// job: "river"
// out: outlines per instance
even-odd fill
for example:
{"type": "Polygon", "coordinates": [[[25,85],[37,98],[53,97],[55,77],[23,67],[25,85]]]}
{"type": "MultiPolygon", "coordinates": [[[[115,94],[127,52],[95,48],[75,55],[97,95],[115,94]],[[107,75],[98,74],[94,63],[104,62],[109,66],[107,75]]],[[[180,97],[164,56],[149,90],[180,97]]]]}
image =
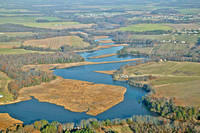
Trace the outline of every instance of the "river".
{"type": "MultiPolygon", "coordinates": [[[[120,68],[121,65],[127,64],[127,62],[120,62],[118,63],[99,64],[93,65],[89,65],[79,66],[62,69],[56,69],[53,73],[66,79],[73,79],[92,82],[97,83],[101,83],[105,84],[122,86],[127,88],[127,91],[124,96],[124,101],[114,106],[108,110],[96,116],[92,116],[85,113],[81,113],[73,112],[64,109],[64,107],[58,106],[54,104],[42,102],[39,102],[37,99],[33,98],[30,100],[17,103],[8,105],[4,105],[0,106],[0,113],[10,113],[11,117],[15,118],[24,122],[24,124],[29,124],[35,121],[45,119],[50,122],[54,121],[58,121],[62,123],[70,122],[74,122],[76,123],[83,119],[94,118],[98,118],[96,119],[101,120],[119,118],[124,118],[129,117],[133,115],[155,115],[146,108],[143,104],[137,101],[143,97],[146,93],[143,89],[131,86],[127,82],[123,81],[114,81],[111,75],[93,72],[96,71],[115,70],[120,68]]],[[[82,56],[88,61],[93,62],[116,61],[125,60],[130,59],[135,57],[130,57],[120,58],[115,55],[110,57],[95,59],[87,59],[90,57],[114,53],[123,48],[124,47],[114,47],[106,49],[102,49],[97,51],[90,52],[78,53],[82,56]]],[[[99,45],[104,45],[103,43],[99,45]]],[[[95,40],[98,41],[100,40],[95,40]]]]}

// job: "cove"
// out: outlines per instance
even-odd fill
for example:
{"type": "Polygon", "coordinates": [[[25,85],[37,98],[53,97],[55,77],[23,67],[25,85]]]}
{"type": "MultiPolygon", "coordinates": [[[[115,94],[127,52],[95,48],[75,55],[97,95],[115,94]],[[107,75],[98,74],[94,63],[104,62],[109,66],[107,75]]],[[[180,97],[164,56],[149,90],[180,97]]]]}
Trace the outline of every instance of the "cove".
{"type": "Polygon", "coordinates": [[[129,117],[133,115],[154,115],[140,103],[137,103],[139,99],[147,93],[142,89],[130,86],[128,83],[121,81],[114,81],[111,75],[102,74],[93,72],[93,71],[112,70],[112,68],[117,68],[126,63],[125,62],[121,63],[116,63],[106,64],[92,65],[80,66],[63,69],[59,69],[54,71],[55,74],[64,77],[62,78],[73,79],[82,80],[91,82],[100,83],[123,86],[127,88],[127,91],[124,96],[124,101],[114,106],[108,110],[96,116],[87,115],[86,113],[78,113],[63,109],[65,108],[57,105],[43,102],[39,102],[38,100],[34,99],[13,104],[0,106],[0,113],[8,113],[14,118],[21,120],[26,124],[30,124],[37,120],[45,119],[50,122],[54,121],[58,121],[63,123],[70,122],[74,122],[76,123],[83,119],[94,118],[98,118],[96,119],[101,120],[119,118],[125,118],[129,117]]]}
{"type": "MultiPolygon", "coordinates": [[[[93,65],[86,65],[73,67],[62,69],[55,69],[54,72],[57,76],[60,76],[66,79],[73,79],[92,82],[97,83],[101,83],[105,84],[122,86],[127,88],[127,91],[124,96],[124,101],[116,105],[104,112],[96,116],[87,115],[85,112],[81,113],[73,112],[64,109],[64,107],[58,106],[54,104],[49,103],[41,102],[34,98],[30,100],[17,103],[8,105],[4,105],[0,106],[0,113],[9,113],[11,117],[15,118],[24,122],[24,124],[30,124],[35,121],[45,119],[50,122],[54,121],[58,121],[62,123],[72,122],[76,123],[83,119],[96,118],[100,120],[119,118],[125,118],[130,117],[133,115],[156,115],[150,111],[142,104],[137,101],[143,97],[146,93],[143,89],[131,86],[127,82],[123,81],[114,81],[111,75],[93,72],[96,71],[115,70],[120,68],[120,66],[129,63],[127,62],[120,62],[118,63],[99,64],[93,65]]],[[[82,53],[79,55],[84,55],[84,59],[88,56],[90,57],[98,55],[116,53],[116,51],[121,49],[123,47],[115,47],[108,49],[103,49],[98,51],[92,52],[88,52],[82,53]]],[[[117,56],[113,56],[111,60],[115,61],[121,60],[125,58],[118,58],[117,56]]],[[[111,57],[107,57],[99,59],[99,61],[103,61],[110,60],[111,57]]],[[[96,60],[88,59],[86,60],[95,62],[96,60]]],[[[132,56],[127,58],[133,58],[132,56]]]]}

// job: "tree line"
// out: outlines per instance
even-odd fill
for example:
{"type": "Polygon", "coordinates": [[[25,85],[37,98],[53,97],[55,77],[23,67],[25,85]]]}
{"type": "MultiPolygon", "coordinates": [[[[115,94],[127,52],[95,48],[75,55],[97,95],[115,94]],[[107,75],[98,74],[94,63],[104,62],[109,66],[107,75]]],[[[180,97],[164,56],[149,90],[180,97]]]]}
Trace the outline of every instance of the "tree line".
{"type": "MultiPolygon", "coordinates": [[[[163,117],[168,118],[174,120],[200,120],[200,108],[196,107],[187,107],[175,106],[174,102],[174,98],[169,100],[165,98],[160,98],[158,99],[153,97],[154,94],[156,94],[154,86],[150,84],[143,83],[140,81],[146,81],[154,79],[156,79],[156,77],[151,75],[145,76],[139,76],[131,78],[128,78],[129,84],[134,86],[142,88],[148,92],[150,92],[143,97],[142,100],[142,101],[148,108],[150,110],[157,113],[163,117]]],[[[157,58],[150,58],[146,60],[133,62],[125,65],[122,65],[119,70],[114,73],[113,78],[116,79],[121,79],[123,80],[123,76],[122,79],[119,74],[123,74],[124,70],[128,67],[132,66],[136,66],[142,64],[150,62],[156,62],[160,60],[157,58]]],[[[135,74],[138,75],[140,74],[136,72],[135,74]]]]}
{"type": "Polygon", "coordinates": [[[43,82],[48,82],[57,78],[54,74],[45,72],[43,71],[36,71],[35,69],[27,70],[22,70],[23,65],[29,65],[46,64],[65,63],[80,62],[84,61],[84,58],[78,55],[71,52],[64,52],[66,53],[60,52],[56,52],[58,53],[48,54],[44,54],[32,53],[28,54],[10,55],[0,55],[0,70],[7,74],[9,78],[15,79],[9,83],[8,86],[9,91],[13,94],[15,99],[18,97],[18,92],[21,88],[26,87],[38,85],[42,83],[43,82]]]}
{"type": "Polygon", "coordinates": [[[94,133],[98,131],[108,133],[116,133],[118,132],[113,129],[109,129],[109,128],[114,127],[126,128],[127,126],[131,130],[136,133],[139,132],[146,132],[144,133],[151,132],[197,132],[199,131],[198,126],[198,124],[193,123],[188,121],[188,122],[171,121],[171,120],[162,117],[142,116],[134,116],[124,119],[120,119],[118,118],[110,120],[109,119],[101,121],[96,120],[98,119],[93,118],[85,120],[82,120],[78,123],[63,123],[63,124],[56,121],[54,121],[50,123],[46,120],[36,121],[32,124],[28,125],[19,125],[16,127],[16,131],[12,130],[13,129],[12,127],[7,129],[6,132],[13,133],[37,132],[46,133],[94,133]]]}

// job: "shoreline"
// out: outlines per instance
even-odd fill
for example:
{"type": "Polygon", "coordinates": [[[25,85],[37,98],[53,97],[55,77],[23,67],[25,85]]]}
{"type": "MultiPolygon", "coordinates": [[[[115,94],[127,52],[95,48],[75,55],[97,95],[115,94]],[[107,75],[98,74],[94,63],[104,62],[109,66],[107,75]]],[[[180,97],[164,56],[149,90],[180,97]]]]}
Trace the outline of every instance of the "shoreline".
{"type": "Polygon", "coordinates": [[[100,45],[92,49],[82,50],[78,50],[72,51],[76,53],[86,52],[97,51],[97,50],[106,49],[114,47],[124,46],[128,46],[130,44],[115,44],[111,45],[100,45]]]}
{"type": "MultiPolygon", "coordinates": [[[[23,70],[27,70],[33,68],[35,68],[37,70],[41,70],[51,73],[54,71],[50,69],[60,69],[72,67],[77,66],[87,65],[102,64],[112,63],[125,62],[137,60],[141,60],[144,58],[135,58],[133,59],[118,61],[102,62],[81,62],[73,63],[57,64],[50,64],[34,65],[27,65],[22,68],[23,70]]],[[[5,103],[0,103],[0,105],[6,105],[18,103],[24,101],[31,100],[31,97],[29,96],[22,96],[17,99],[17,100],[5,103]]],[[[54,80],[48,83],[52,83],[57,82],[57,78],[56,80],[54,80]]],[[[40,85],[36,85],[38,86],[30,86],[34,88],[35,88],[40,85]]],[[[57,76],[58,79],[62,77],[57,76]]],[[[42,85],[46,83],[42,83],[41,86],[42,85]]],[[[97,71],[95,72],[99,72],[99,73],[101,72],[97,71]]],[[[39,98],[38,100],[40,101],[39,98]]],[[[125,95],[125,92],[124,93],[125,95]]]]}
{"type": "Polygon", "coordinates": [[[23,122],[12,117],[7,113],[0,113],[0,130],[7,130],[5,129],[10,128],[14,130],[16,129],[17,125],[23,125],[23,122]]]}
{"type": "Polygon", "coordinates": [[[33,68],[35,68],[36,70],[40,70],[38,69],[48,72],[52,72],[54,71],[50,69],[60,69],[72,67],[77,66],[88,65],[103,64],[113,63],[124,62],[128,62],[130,61],[141,60],[145,58],[133,58],[135,59],[131,59],[119,61],[115,61],[101,62],[80,62],[72,63],[56,64],[50,64],[34,65],[29,65],[23,66],[23,68],[21,69],[26,70],[33,68]]]}
{"type": "Polygon", "coordinates": [[[87,59],[95,59],[104,58],[116,55],[118,54],[114,53],[113,54],[109,54],[97,56],[90,57],[87,59]]]}
{"type": "MultiPolygon", "coordinates": [[[[28,70],[32,68],[36,69],[37,70],[41,70],[51,73],[54,71],[50,69],[59,69],[72,67],[77,66],[87,65],[102,64],[112,63],[125,62],[137,60],[141,60],[145,58],[135,58],[133,59],[118,61],[101,62],[81,62],[73,63],[57,64],[50,64],[34,65],[29,65],[23,66],[22,70],[28,70]]],[[[29,97],[33,95],[29,94],[27,97],[27,95],[25,96],[21,95],[19,98],[14,101],[9,102],[5,103],[0,103],[0,105],[6,105],[18,103],[24,101],[30,100],[33,98],[29,97]]],[[[54,84],[58,81],[56,80],[58,79],[62,79],[65,80],[61,77],[57,76],[57,77],[58,78],[50,82],[49,82],[50,84],[54,84]]],[[[43,83],[41,84],[36,86],[32,86],[29,88],[37,88],[39,86],[43,86],[41,85],[47,84],[47,83],[43,83]]],[[[123,101],[124,99],[124,98],[120,100],[121,101],[115,104],[115,105],[123,101]]],[[[34,96],[36,99],[40,101],[39,99],[34,96]]],[[[112,106],[105,110],[105,111],[112,107],[112,106]]],[[[124,95],[126,91],[124,92],[123,93],[123,97],[124,95]]],[[[46,101],[44,101],[50,103],[52,102],[46,101]]],[[[23,87],[20,91],[24,89],[23,87]]],[[[58,105],[60,104],[55,104],[57,105],[58,105]]],[[[95,71],[98,72],[100,71],[95,71]]],[[[78,79],[77,81],[79,81],[78,79]]],[[[84,82],[83,80],[82,82],[84,82]]],[[[30,87],[26,87],[28,88],[30,87]]],[[[54,104],[56,103],[52,103],[54,104]]],[[[60,106],[62,106],[61,104],[60,106]]]]}
{"type": "Polygon", "coordinates": [[[64,107],[64,109],[69,110],[73,112],[78,112],[80,113],[85,112],[85,113],[90,115],[95,116],[106,111],[107,110],[116,105],[124,100],[124,95],[126,92],[126,88],[121,86],[110,85],[102,84],[94,84],[91,82],[69,79],[65,79],[61,77],[58,76],[58,78],[52,81],[47,83],[43,83],[40,85],[22,88],[20,91],[19,95],[19,99],[16,99],[18,100],[9,104],[11,104],[29,100],[33,99],[30,97],[33,97],[39,101],[48,103],[53,104],[64,107]],[[102,99],[104,95],[108,96],[106,98],[102,99]],[[46,92],[46,88],[48,88],[48,92],[46,92]],[[94,93],[90,93],[92,89],[94,93]],[[77,92],[82,92],[80,93],[75,93],[77,92]],[[116,94],[114,95],[111,94],[116,94]],[[62,101],[67,101],[65,102],[62,101]]]}
{"type": "Polygon", "coordinates": [[[111,70],[109,71],[95,71],[93,72],[99,73],[108,74],[109,75],[113,75],[115,71],[116,72],[118,70],[111,70]]]}

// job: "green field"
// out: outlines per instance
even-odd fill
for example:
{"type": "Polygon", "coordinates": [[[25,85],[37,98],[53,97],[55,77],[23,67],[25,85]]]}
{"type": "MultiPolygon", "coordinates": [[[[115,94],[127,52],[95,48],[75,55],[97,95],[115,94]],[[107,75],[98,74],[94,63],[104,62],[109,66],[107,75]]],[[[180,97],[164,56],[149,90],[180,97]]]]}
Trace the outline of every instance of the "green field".
{"type": "Polygon", "coordinates": [[[0,54],[19,54],[32,53],[39,53],[43,54],[47,53],[51,53],[53,52],[49,52],[37,51],[33,51],[29,50],[19,49],[5,48],[0,48],[0,54]]]}
{"type": "Polygon", "coordinates": [[[0,49],[2,46],[6,46],[17,45],[21,45],[21,42],[0,42],[0,49]]]}
{"type": "Polygon", "coordinates": [[[21,12],[35,12],[37,11],[32,11],[24,9],[8,9],[0,8],[0,12],[3,13],[8,13],[21,12]]]}
{"type": "Polygon", "coordinates": [[[149,63],[140,65],[141,66],[133,67],[129,67],[127,70],[126,68],[126,73],[132,73],[130,74],[137,72],[142,74],[140,75],[146,74],[163,75],[183,76],[200,76],[200,63],[196,63],[182,62],[173,62],[169,61],[169,62],[149,63]]]}
{"type": "Polygon", "coordinates": [[[132,35],[131,34],[130,39],[132,38],[133,39],[148,39],[161,41],[166,40],[172,40],[172,35],[132,35]]]}
{"type": "Polygon", "coordinates": [[[18,14],[5,13],[0,13],[1,16],[8,17],[13,17],[26,16],[31,16],[40,17],[44,15],[42,14],[38,14],[40,13],[36,14],[38,13],[28,14],[22,14],[16,13],[18,14]]]}
{"type": "MultiPolygon", "coordinates": [[[[23,24],[25,26],[34,27],[43,28],[54,27],[59,26],[74,25],[78,25],[81,23],[75,22],[52,22],[38,23],[36,22],[37,18],[38,17],[0,17],[0,24],[10,23],[17,24],[23,24]]],[[[50,21],[53,21],[60,20],[60,19],[53,17],[42,17],[40,18],[46,19],[50,21]]]]}
{"type": "Polygon", "coordinates": [[[10,101],[14,100],[13,99],[13,96],[8,92],[7,85],[11,80],[6,74],[0,71],[0,95],[3,95],[3,98],[0,98],[0,103],[4,103],[10,101]]]}
{"type": "Polygon", "coordinates": [[[5,33],[0,33],[0,37],[3,36],[13,37],[22,36],[30,36],[35,34],[37,33],[27,32],[3,32],[5,33]]]}
{"type": "Polygon", "coordinates": [[[186,15],[197,14],[199,14],[200,13],[200,9],[198,8],[187,8],[185,9],[178,9],[179,12],[186,15]]]}
{"type": "MultiPolygon", "coordinates": [[[[148,39],[157,40],[163,43],[159,43],[152,49],[151,54],[161,54],[159,55],[168,54],[174,52],[178,52],[189,51],[189,49],[195,45],[197,41],[200,36],[200,35],[132,35],[128,37],[131,39],[148,39]],[[175,40],[179,42],[177,43],[173,43],[173,41],[169,42],[163,42],[163,40],[167,41],[171,40],[175,40]],[[182,43],[180,42],[184,41],[187,43],[182,43]]],[[[138,48],[132,47],[128,49],[128,52],[135,51],[139,51],[141,53],[149,53],[152,47],[144,47],[138,48]]]]}
{"type": "Polygon", "coordinates": [[[173,62],[169,61],[167,62],[161,62],[157,63],[153,62],[131,67],[126,68],[124,72],[124,74],[129,75],[129,77],[141,76],[146,75],[153,75],[157,77],[158,78],[149,81],[147,82],[154,85],[156,89],[157,95],[156,93],[156,97],[163,97],[170,98],[175,97],[177,101],[177,104],[183,106],[200,106],[200,98],[199,100],[200,91],[199,87],[200,85],[200,63],[186,62],[173,62]]]}
{"type": "Polygon", "coordinates": [[[44,39],[33,40],[29,40],[24,42],[23,45],[27,46],[40,47],[47,48],[56,49],[56,50],[60,48],[61,46],[66,45],[70,46],[74,48],[81,49],[83,49],[89,46],[90,46],[90,44],[86,42],[83,41],[83,39],[77,36],[59,36],[61,37],[56,37],[44,39]]]}
{"type": "Polygon", "coordinates": [[[200,36],[200,35],[183,35],[185,36],[181,35],[177,35],[173,37],[175,37],[175,40],[180,41],[185,41],[191,44],[193,44],[197,43],[197,41],[200,36]]]}
{"type": "Polygon", "coordinates": [[[133,25],[126,27],[122,27],[117,30],[124,31],[139,31],[137,32],[147,31],[162,30],[171,30],[173,29],[167,26],[165,26],[161,24],[135,24],[137,25],[133,25]]]}
{"type": "MultiPolygon", "coordinates": [[[[19,24],[25,24],[38,23],[36,22],[37,18],[37,17],[0,17],[0,24],[10,23],[19,24]]],[[[48,20],[49,21],[58,21],[61,19],[54,17],[39,17],[39,18],[48,20]]]]}
{"type": "Polygon", "coordinates": [[[155,46],[153,50],[152,49],[152,54],[161,54],[159,55],[168,54],[173,52],[177,52],[182,53],[184,51],[188,51],[190,49],[189,44],[185,44],[177,43],[176,44],[172,43],[163,43],[161,44],[157,44],[156,48],[155,46]]]}

